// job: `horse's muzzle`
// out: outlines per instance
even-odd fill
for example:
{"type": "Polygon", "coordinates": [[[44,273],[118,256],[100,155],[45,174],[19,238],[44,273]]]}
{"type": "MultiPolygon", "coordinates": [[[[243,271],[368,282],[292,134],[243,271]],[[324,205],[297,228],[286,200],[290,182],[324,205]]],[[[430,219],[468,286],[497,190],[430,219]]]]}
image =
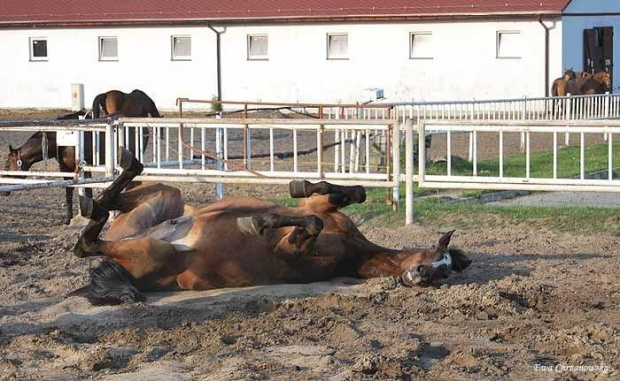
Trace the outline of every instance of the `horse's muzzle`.
{"type": "Polygon", "coordinates": [[[428,266],[422,265],[417,265],[406,271],[401,275],[401,279],[405,285],[410,287],[415,286],[425,285],[429,283],[430,279],[430,274],[428,266]]]}

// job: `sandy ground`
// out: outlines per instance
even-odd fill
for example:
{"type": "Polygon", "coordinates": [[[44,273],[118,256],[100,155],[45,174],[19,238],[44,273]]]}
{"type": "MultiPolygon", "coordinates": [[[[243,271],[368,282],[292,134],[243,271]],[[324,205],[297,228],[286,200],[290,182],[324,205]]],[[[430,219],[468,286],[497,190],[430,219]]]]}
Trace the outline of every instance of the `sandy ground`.
{"type": "MultiPolygon", "coordinates": [[[[143,304],[117,307],[91,307],[84,298],[64,296],[88,282],[88,269],[97,265],[98,259],[75,259],[70,252],[80,230],[59,225],[63,213],[62,190],[51,189],[17,193],[0,200],[0,380],[44,379],[149,380],[460,380],[503,379],[524,380],[611,380],[620,378],[620,236],[565,233],[533,228],[527,224],[509,225],[498,221],[490,227],[458,230],[452,243],[465,250],[474,262],[469,269],[429,288],[405,288],[394,277],[369,280],[339,279],[321,283],[218,290],[205,292],[151,293],[143,304]],[[595,368],[566,368],[583,365],[595,368]]],[[[432,245],[449,226],[378,227],[369,222],[361,228],[371,241],[396,248],[432,245]]],[[[197,205],[213,200],[213,185],[185,185],[180,188],[188,203],[197,205]]],[[[286,193],[286,187],[227,187],[229,194],[249,194],[275,198],[286,193]]],[[[0,155],[5,155],[6,141],[0,141],[0,155]]]]}

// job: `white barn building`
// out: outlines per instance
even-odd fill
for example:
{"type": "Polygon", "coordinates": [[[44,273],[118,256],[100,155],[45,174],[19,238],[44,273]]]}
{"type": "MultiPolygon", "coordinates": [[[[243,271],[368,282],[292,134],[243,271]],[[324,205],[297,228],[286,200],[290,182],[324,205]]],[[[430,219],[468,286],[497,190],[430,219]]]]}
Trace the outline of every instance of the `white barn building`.
{"type": "Polygon", "coordinates": [[[176,98],[210,99],[219,95],[226,100],[301,102],[352,102],[360,100],[364,88],[382,88],[388,101],[493,99],[544,96],[554,78],[559,77],[565,69],[586,70],[610,68],[616,77],[620,74],[613,64],[620,53],[620,44],[612,32],[620,26],[620,0],[316,0],[226,1],[200,0],[65,1],[1,0],[0,8],[0,107],[71,107],[71,84],[83,84],[87,108],[96,94],[113,89],[129,92],[135,88],[145,90],[162,109],[174,109],[176,98]]]}

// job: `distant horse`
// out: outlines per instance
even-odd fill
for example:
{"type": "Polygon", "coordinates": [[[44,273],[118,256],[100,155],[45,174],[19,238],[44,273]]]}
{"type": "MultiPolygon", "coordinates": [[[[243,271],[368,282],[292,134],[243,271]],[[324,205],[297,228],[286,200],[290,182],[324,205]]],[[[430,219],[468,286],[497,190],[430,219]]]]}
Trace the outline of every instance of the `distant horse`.
{"type": "Polygon", "coordinates": [[[552,86],[551,93],[553,97],[560,96],[565,96],[570,93],[571,95],[577,90],[576,73],[571,69],[569,69],[564,72],[563,76],[554,80],[552,86]]]}
{"type": "Polygon", "coordinates": [[[143,166],[124,151],[120,163],[125,170],[101,195],[97,201],[81,197],[83,215],[91,220],[73,250],[77,257],[102,256],[109,258],[91,272],[91,284],[71,294],[85,292],[92,304],[112,304],[138,302],[144,299],[142,291],[173,290],[200,290],[282,283],[309,283],[344,276],[364,278],[399,276],[406,286],[424,285],[449,276],[451,272],[464,270],[472,261],[461,251],[448,246],[453,231],[443,235],[433,250],[414,249],[396,250],[382,247],[367,240],[354,224],[340,209],[352,204],[365,202],[365,189],[360,186],[338,186],[323,182],[314,184],[299,180],[290,182],[291,197],[300,198],[299,207],[284,207],[253,198],[229,198],[198,208],[186,206],[178,189],[162,184],[149,184],[121,193],[125,186],[142,171],[143,166]],[[121,211],[102,240],[99,236],[112,210],[121,211]]]}
{"type": "MultiPolygon", "coordinates": [[[[9,147],[9,153],[4,170],[19,171],[28,171],[33,164],[48,159],[57,159],[61,172],[76,172],[76,156],[74,147],[57,147],[55,132],[36,132],[20,148],[9,147]]],[[[101,109],[110,116],[146,117],[150,115],[154,117],[161,117],[153,101],[143,92],[135,89],[130,95],[117,91],[111,91],[97,96],[93,103],[93,115],[98,118],[101,114],[101,109]]],[[[92,133],[86,132],[84,136],[84,159],[87,163],[94,164],[93,152],[92,133]]],[[[68,225],[73,215],[73,188],[66,187],[66,215],[62,222],[68,225]]],[[[80,116],[91,117],[84,110],[57,117],[57,120],[79,119],[80,116]]],[[[135,133],[127,129],[129,150],[135,154],[135,133]]],[[[100,133],[99,148],[99,159],[105,158],[105,140],[104,133],[100,133]]],[[[143,149],[146,150],[148,139],[148,129],[143,138],[143,149]]],[[[91,188],[86,188],[87,196],[92,194],[91,188]]],[[[3,195],[8,196],[11,192],[4,192],[3,195]]]]}
{"type": "Polygon", "coordinates": [[[587,73],[581,77],[578,81],[579,87],[579,93],[584,95],[597,94],[603,94],[613,91],[612,87],[611,76],[609,70],[605,69],[594,74],[587,73]]]}
{"type": "Polygon", "coordinates": [[[557,78],[552,84],[551,95],[555,97],[560,96],[566,96],[567,94],[576,95],[604,94],[612,91],[611,77],[609,71],[606,69],[593,74],[582,72],[578,74],[571,70],[567,70],[561,78],[557,78]]]}

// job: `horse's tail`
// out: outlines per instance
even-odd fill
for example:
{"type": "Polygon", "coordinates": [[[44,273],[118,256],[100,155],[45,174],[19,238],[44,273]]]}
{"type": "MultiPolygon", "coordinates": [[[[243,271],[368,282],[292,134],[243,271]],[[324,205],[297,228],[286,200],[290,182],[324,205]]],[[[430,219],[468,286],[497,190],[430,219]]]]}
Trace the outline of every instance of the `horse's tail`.
{"type": "Polygon", "coordinates": [[[137,93],[138,93],[145,98],[148,108],[148,112],[152,117],[161,118],[162,116],[159,112],[154,102],[151,97],[150,97],[144,92],[140,90],[136,89],[132,92],[137,93]]]}
{"type": "Polygon", "coordinates": [[[100,107],[107,115],[106,102],[107,93],[103,93],[96,96],[93,102],[92,110],[93,114],[93,118],[96,119],[100,117],[100,107]]]}

